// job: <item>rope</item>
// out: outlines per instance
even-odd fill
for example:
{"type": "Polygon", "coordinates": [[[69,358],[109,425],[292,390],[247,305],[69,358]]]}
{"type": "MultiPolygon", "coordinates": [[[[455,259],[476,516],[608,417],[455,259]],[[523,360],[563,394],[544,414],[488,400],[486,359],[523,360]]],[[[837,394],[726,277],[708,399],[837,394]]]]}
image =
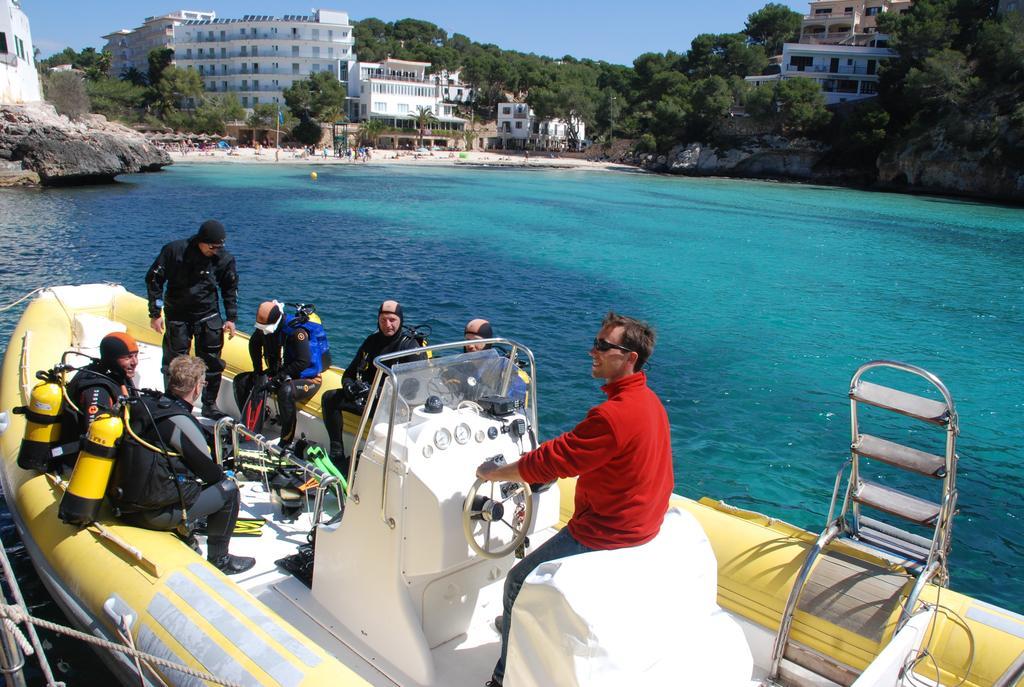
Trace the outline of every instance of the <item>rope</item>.
{"type": "Polygon", "coordinates": [[[18,623],[22,622],[68,636],[105,649],[122,653],[132,658],[140,658],[151,664],[171,669],[192,677],[226,687],[244,687],[238,683],[225,680],[204,672],[162,658],[154,655],[100,638],[48,621],[31,616],[20,607],[6,604],[1,604],[0,609],[0,615],[7,621],[18,623]]]}
{"type": "MultiPolygon", "coordinates": [[[[0,545],[0,562],[7,585],[13,599],[20,609],[26,609],[27,607],[11,565],[5,548],[0,545]]],[[[35,653],[42,673],[47,685],[51,686],[61,684],[55,681],[53,673],[34,627],[28,626],[28,632],[34,651],[23,651],[24,654],[29,655],[35,653]]],[[[16,634],[12,632],[12,636],[18,637],[20,633],[16,634]]],[[[8,621],[5,617],[5,627],[8,621]]]]}
{"type": "Polygon", "coordinates": [[[49,287],[39,287],[24,296],[13,302],[7,305],[0,307],[0,312],[4,312],[14,307],[24,301],[30,298],[36,294],[44,290],[49,287]]]}

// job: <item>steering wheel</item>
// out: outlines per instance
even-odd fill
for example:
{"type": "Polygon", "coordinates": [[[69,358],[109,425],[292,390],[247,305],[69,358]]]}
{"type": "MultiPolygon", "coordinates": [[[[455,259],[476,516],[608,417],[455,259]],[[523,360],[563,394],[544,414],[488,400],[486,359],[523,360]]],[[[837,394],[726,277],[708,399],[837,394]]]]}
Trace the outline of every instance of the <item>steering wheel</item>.
{"type": "Polygon", "coordinates": [[[532,523],[533,503],[530,486],[524,482],[486,482],[477,478],[465,498],[462,520],[465,538],[471,549],[482,557],[494,559],[509,555],[524,543],[532,523]],[[511,530],[512,538],[509,544],[501,548],[492,540],[491,527],[498,524],[511,530]],[[478,532],[476,525],[482,522],[483,526],[478,532]],[[478,542],[478,535],[482,535],[483,543],[478,542]]]}

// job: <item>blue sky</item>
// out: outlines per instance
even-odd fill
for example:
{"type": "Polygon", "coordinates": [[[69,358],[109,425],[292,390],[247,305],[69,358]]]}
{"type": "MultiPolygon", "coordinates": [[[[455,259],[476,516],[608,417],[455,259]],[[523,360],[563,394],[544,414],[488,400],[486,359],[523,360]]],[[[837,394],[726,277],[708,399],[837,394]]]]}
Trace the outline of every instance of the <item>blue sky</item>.
{"type": "MultiPolygon", "coordinates": [[[[461,33],[478,42],[496,44],[503,48],[557,57],[568,54],[622,64],[632,64],[633,59],[644,52],[686,51],[696,34],[742,31],[747,15],[765,5],[769,0],[633,0],[629,2],[558,0],[451,0],[441,3],[406,0],[334,0],[329,4],[284,0],[221,0],[179,3],[168,0],[138,0],[129,3],[110,0],[21,0],[24,11],[28,14],[34,42],[44,58],[69,46],[78,50],[90,46],[103,48],[102,36],[120,28],[136,28],[145,17],[179,9],[212,10],[221,18],[239,18],[246,14],[307,14],[311,6],[347,11],[352,21],[373,17],[388,21],[409,17],[431,21],[451,33],[461,33]]],[[[808,2],[781,1],[797,11],[807,12],[808,2]]]]}

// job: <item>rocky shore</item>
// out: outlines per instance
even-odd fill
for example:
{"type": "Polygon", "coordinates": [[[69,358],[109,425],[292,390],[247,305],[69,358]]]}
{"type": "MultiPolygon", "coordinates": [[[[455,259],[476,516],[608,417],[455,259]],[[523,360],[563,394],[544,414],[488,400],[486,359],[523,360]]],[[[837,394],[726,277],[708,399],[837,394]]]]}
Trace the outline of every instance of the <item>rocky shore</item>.
{"type": "Polygon", "coordinates": [[[31,185],[74,185],[112,182],[118,175],[138,172],[157,171],[172,162],[167,153],[151,144],[139,133],[122,125],[109,122],[101,115],[88,115],[75,122],[59,114],[47,102],[21,105],[0,105],[0,186],[31,185]]]}
{"type": "Polygon", "coordinates": [[[727,144],[690,143],[676,146],[666,155],[646,154],[627,155],[624,161],[655,172],[695,176],[711,176],[770,179],[848,186],[877,190],[965,197],[1014,203],[1024,203],[1024,169],[1007,162],[1000,150],[966,150],[950,143],[942,131],[937,131],[924,138],[887,151],[880,156],[873,169],[839,167],[829,161],[830,146],[807,139],[790,139],[775,135],[750,136],[727,144]]]}

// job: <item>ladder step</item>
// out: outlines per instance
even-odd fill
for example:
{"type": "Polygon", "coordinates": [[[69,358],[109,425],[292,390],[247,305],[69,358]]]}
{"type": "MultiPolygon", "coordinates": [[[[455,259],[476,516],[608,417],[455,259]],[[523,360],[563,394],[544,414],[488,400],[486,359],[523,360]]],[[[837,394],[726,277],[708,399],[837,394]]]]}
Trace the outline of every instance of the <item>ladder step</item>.
{"type": "Polygon", "coordinates": [[[879,484],[863,480],[858,486],[853,496],[856,502],[910,521],[925,527],[935,526],[941,506],[934,503],[879,484]]]}
{"type": "Polygon", "coordinates": [[[948,425],[950,418],[949,410],[944,402],[930,399],[883,386],[863,381],[859,381],[856,386],[852,388],[849,395],[851,399],[885,409],[900,413],[911,417],[942,426],[948,425]]]}
{"type": "Polygon", "coordinates": [[[932,540],[896,527],[884,522],[872,518],[861,516],[858,522],[857,538],[867,544],[898,554],[919,565],[923,565],[928,559],[932,543],[932,540]]]}
{"type": "Polygon", "coordinates": [[[882,461],[890,465],[912,471],[922,475],[938,478],[946,477],[946,465],[944,456],[939,456],[915,449],[867,434],[861,434],[853,445],[852,450],[859,455],[882,461]]]}

